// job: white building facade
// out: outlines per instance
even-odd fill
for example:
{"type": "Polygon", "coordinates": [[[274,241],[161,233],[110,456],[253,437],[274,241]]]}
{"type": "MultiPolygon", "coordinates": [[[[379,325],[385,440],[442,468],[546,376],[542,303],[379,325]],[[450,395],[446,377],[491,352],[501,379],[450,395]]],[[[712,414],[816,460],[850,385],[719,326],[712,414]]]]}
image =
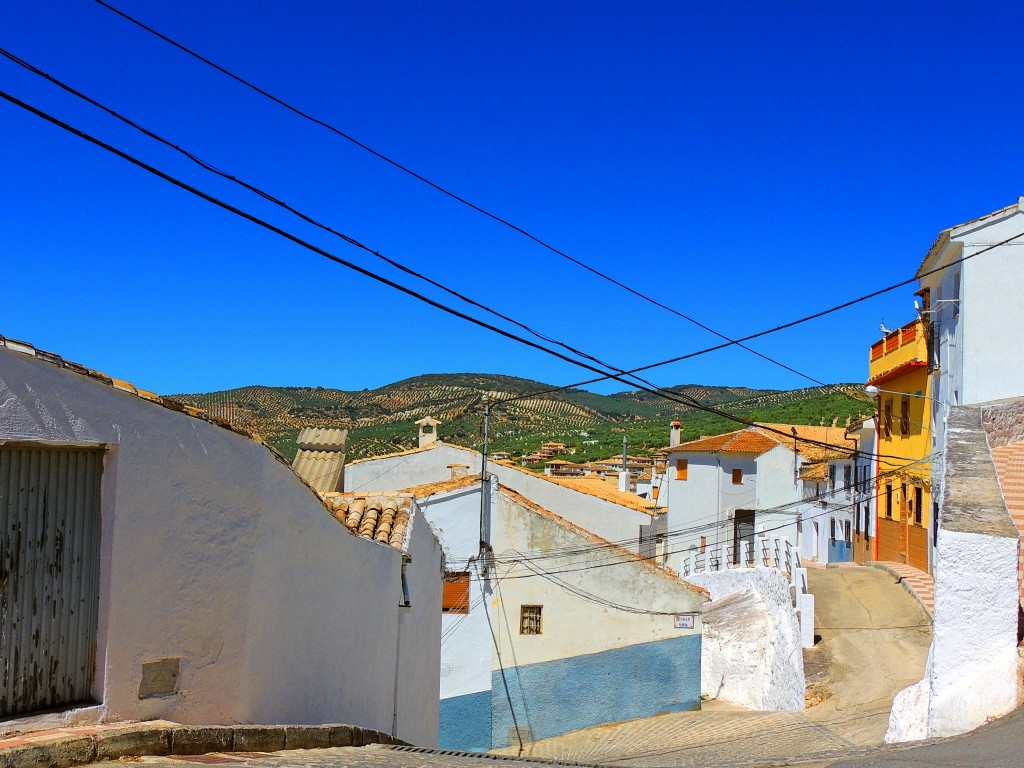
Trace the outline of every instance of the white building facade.
{"type": "MultiPolygon", "coordinates": [[[[1024,395],[1024,357],[1020,353],[1019,333],[1010,332],[1024,326],[1024,305],[1020,300],[1024,286],[1024,270],[1020,270],[1020,259],[1024,252],[1024,197],[1017,203],[977,219],[943,230],[930,248],[918,270],[922,311],[930,325],[930,356],[932,411],[933,451],[941,451],[945,445],[945,423],[948,407],[985,403],[1024,395]]],[[[941,499],[942,461],[932,462],[933,482],[932,500],[941,499]]],[[[938,502],[933,500],[933,516],[938,514],[938,502]]]]}
{"type": "Polygon", "coordinates": [[[21,563],[0,589],[17,586],[4,613],[9,638],[35,636],[36,643],[21,667],[7,646],[0,655],[7,668],[4,718],[27,718],[42,710],[60,709],[60,723],[165,719],[201,724],[346,722],[391,733],[407,741],[430,746],[436,743],[442,551],[424,518],[411,518],[401,547],[373,542],[352,534],[331,515],[320,498],[264,444],[185,412],[183,407],[19,342],[0,339],[0,504],[5,518],[0,553],[21,563]]]}
{"type": "Polygon", "coordinates": [[[448,561],[449,579],[465,581],[465,597],[450,601],[442,622],[440,746],[447,749],[488,750],[613,722],[700,707],[701,669],[701,610],[708,593],[625,550],[586,531],[492,480],[488,485],[485,521],[481,528],[481,486],[424,489],[416,503],[442,539],[448,561]],[[480,556],[481,529],[491,548],[480,556]]]}

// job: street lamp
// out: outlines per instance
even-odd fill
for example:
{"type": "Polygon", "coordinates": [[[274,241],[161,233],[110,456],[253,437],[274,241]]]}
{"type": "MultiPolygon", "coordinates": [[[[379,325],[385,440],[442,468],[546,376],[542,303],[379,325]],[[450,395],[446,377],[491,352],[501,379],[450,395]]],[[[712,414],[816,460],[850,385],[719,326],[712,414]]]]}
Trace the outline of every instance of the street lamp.
{"type": "Polygon", "coordinates": [[[921,398],[926,399],[938,404],[940,406],[944,406],[943,402],[929,396],[918,394],[897,391],[885,390],[873,385],[867,385],[864,390],[866,394],[872,397],[876,397],[881,393],[921,398]]]}

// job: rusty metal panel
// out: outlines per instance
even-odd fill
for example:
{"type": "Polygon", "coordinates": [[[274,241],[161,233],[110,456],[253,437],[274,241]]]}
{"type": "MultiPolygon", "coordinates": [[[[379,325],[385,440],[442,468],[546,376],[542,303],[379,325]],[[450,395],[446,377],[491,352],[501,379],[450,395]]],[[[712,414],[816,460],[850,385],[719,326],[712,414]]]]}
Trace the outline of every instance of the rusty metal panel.
{"type": "Polygon", "coordinates": [[[0,447],[0,717],[25,714],[90,701],[95,671],[95,641],[98,610],[100,526],[100,483],[104,453],[100,449],[37,447],[0,447]]]}

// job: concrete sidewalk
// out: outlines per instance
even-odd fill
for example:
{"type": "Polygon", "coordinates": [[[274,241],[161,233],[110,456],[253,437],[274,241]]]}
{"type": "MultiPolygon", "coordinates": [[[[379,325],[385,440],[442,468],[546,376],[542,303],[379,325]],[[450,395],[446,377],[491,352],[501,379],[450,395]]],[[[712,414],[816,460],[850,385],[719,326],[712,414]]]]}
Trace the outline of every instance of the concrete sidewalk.
{"type": "Polygon", "coordinates": [[[359,747],[371,744],[402,744],[406,743],[381,732],[345,724],[309,725],[267,725],[191,726],[165,721],[79,726],[16,734],[0,739],[0,768],[64,768],[96,762],[146,756],[191,755],[201,756],[210,753],[251,752],[270,753],[282,750],[317,749],[336,747],[359,747]]]}

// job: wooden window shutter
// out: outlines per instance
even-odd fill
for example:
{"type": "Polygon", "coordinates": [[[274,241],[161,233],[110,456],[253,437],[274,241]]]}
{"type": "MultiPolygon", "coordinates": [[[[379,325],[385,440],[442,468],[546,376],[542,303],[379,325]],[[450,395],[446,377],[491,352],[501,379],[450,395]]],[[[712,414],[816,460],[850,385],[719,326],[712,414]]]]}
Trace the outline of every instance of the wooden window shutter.
{"type": "Polygon", "coordinates": [[[676,480],[687,480],[688,468],[688,459],[678,459],[676,463],[676,480]]]}
{"type": "Polygon", "coordinates": [[[442,613],[469,614],[470,576],[469,572],[445,572],[443,584],[442,607],[442,613]]]}
{"type": "Polygon", "coordinates": [[[732,484],[742,484],[743,480],[743,474],[742,469],[738,468],[734,468],[732,471],[732,484]]]}

